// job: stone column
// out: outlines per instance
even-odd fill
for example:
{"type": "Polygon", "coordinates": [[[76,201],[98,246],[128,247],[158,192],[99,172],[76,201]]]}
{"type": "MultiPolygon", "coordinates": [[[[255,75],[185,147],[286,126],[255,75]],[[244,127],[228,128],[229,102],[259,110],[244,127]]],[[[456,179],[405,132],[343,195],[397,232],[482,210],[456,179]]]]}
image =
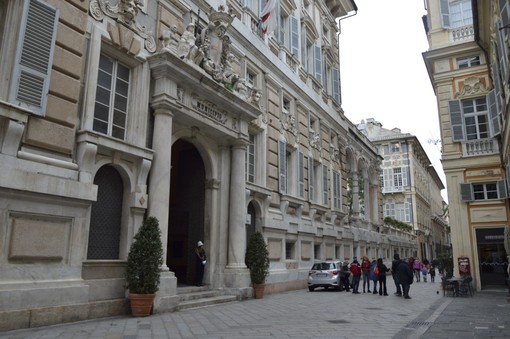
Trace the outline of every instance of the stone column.
{"type": "Polygon", "coordinates": [[[154,117],[155,116],[154,124],[153,143],[154,157],[151,170],[149,190],[149,202],[148,207],[149,215],[156,217],[159,221],[164,253],[162,270],[168,270],[166,260],[168,236],[168,225],[169,213],[170,191],[171,151],[171,142],[173,115],[169,108],[155,107],[154,117]]]}
{"type": "Polygon", "coordinates": [[[242,144],[232,145],[230,189],[229,229],[228,252],[228,259],[227,268],[246,268],[244,258],[246,249],[245,218],[246,214],[245,191],[245,161],[246,145],[242,144]]]}

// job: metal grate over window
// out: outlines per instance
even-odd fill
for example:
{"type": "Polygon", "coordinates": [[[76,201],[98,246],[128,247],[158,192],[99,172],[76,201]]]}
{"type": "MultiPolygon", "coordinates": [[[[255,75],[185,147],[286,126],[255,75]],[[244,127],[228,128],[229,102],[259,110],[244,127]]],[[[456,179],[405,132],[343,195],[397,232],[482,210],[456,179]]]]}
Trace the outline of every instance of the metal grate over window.
{"type": "Polygon", "coordinates": [[[119,173],[112,166],[103,166],[97,173],[93,183],[98,186],[98,192],[97,201],[92,204],[91,221],[89,235],[88,252],[87,259],[119,259],[119,248],[121,224],[121,218],[123,194],[123,183],[119,173]]]}

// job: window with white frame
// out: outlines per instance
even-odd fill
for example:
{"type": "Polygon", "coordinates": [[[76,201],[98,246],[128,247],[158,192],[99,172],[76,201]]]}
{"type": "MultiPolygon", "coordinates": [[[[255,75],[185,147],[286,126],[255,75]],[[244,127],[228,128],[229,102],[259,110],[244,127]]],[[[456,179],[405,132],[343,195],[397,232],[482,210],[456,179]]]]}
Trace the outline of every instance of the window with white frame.
{"type": "Polygon", "coordinates": [[[128,99],[130,80],[130,69],[111,57],[101,54],[99,64],[94,111],[93,130],[123,140],[125,137],[128,109],[128,99]]]}
{"type": "Polygon", "coordinates": [[[300,191],[302,187],[303,193],[302,197],[304,197],[304,168],[300,169],[300,166],[304,166],[304,158],[300,161],[301,156],[300,152],[287,147],[287,142],[280,140],[278,142],[278,155],[279,189],[281,194],[288,194],[301,195],[300,191]]]}
{"type": "Polygon", "coordinates": [[[404,191],[408,184],[408,167],[404,166],[405,167],[385,168],[383,170],[383,183],[382,188],[384,193],[393,192],[400,192],[404,191]]]}
{"type": "Polygon", "coordinates": [[[281,12],[279,20],[278,35],[278,42],[282,45],[288,48],[290,47],[289,40],[289,17],[284,14],[286,13],[282,12],[281,12]]]}
{"type": "Polygon", "coordinates": [[[7,12],[9,6],[2,7],[3,17],[0,31],[4,33],[2,39],[2,63],[6,66],[6,55],[11,52],[10,48],[16,51],[14,64],[8,70],[13,72],[10,90],[9,101],[14,104],[25,108],[38,115],[44,115],[48,96],[58,22],[59,10],[45,2],[36,0],[32,1],[18,1],[13,8],[20,5],[21,17],[7,12]],[[5,39],[5,34],[9,34],[13,27],[20,25],[18,36],[9,40],[5,39]]]}
{"type": "Polygon", "coordinates": [[[449,100],[449,110],[453,141],[477,140],[497,136],[500,132],[500,113],[496,104],[495,92],[492,90],[484,97],[472,99],[454,100],[449,100]]]}
{"type": "Polygon", "coordinates": [[[333,100],[337,102],[337,103],[341,103],[340,90],[340,76],[339,71],[336,67],[331,69],[332,89],[332,94],[333,100]]]}
{"type": "Polygon", "coordinates": [[[384,217],[390,217],[394,219],[399,221],[408,223],[412,222],[412,203],[410,198],[403,202],[397,202],[392,199],[389,199],[385,202],[383,214],[384,214],[384,217]]]}
{"type": "Polygon", "coordinates": [[[251,133],[249,133],[249,143],[247,147],[245,165],[246,163],[246,181],[251,183],[255,183],[256,173],[256,166],[255,162],[256,158],[256,138],[255,134],[251,133]]]}
{"type": "Polygon", "coordinates": [[[473,16],[471,4],[471,0],[440,0],[441,23],[443,28],[458,28],[473,25],[473,16]]]}
{"type": "Polygon", "coordinates": [[[460,184],[461,197],[461,201],[465,202],[474,201],[505,199],[508,198],[507,185],[506,180],[499,180],[494,182],[472,183],[464,183],[460,184]]]}
{"type": "Polygon", "coordinates": [[[299,53],[300,49],[299,45],[300,39],[299,35],[300,29],[300,23],[297,17],[291,16],[289,22],[290,30],[290,34],[289,38],[290,44],[289,48],[291,53],[297,58],[299,58],[299,53]]]}
{"type": "Polygon", "coordinates": [[[322,81],[322,71],[323,73],[322,66],[323,61],[322,58],[322,52],[321,47],[317,44],[313,46],[314,68],[314,76],[319,83],[323,82],[322,81]]]}
{"type": "Polygon", "coordinates": [[[458,69],[466,68],[480,65],[481,64],[480,57],[481,56],[468,56],[470,57],[465,57],[457,58],[456,60],[458,69]]]}
{"type": "Polygon", "coordinates": [[[401,151],[400,142],[395,142],[390,144],[391,148],[391,153],[400,153],[401,151]]]}

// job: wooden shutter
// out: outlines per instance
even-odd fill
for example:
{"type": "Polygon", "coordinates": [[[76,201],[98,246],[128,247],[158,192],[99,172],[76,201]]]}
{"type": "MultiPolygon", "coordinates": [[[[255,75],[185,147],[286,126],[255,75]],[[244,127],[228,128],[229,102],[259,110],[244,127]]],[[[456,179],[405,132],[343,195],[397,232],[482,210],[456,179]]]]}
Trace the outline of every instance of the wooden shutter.
{"type": "Polygon", "coordinates": [[[505,29],[501,29],[502,25],[499,21],[496,26],[497,52],[499,64],[501,72],[501,78],[504,84],[508,84],[509,77],[508,56],[506,44],[506,40],[503,32],[505,29]]]}
{"type": "Polygon", "coordinates": [[[308,175],[309,201],[313,201],[315,197],[315,180],[314,165],[314,161],[312,157],[308,157],[308,175]]]}
{"type": "Polygon", "coordinates": [[[304,155],[302,152],[298,152],[298,191],[299,197],[305,198],[304,197],[304,155]]]}
{"type": "MultiPolygon", "coordinates": [[[[503,97],[504,93],[502,92],[503,86],[502,82],[501,77],[499,62],[497,61],[493,63],[492,62],[491,69],[493,79],[496,101],[496,103],[498,114],[502,114],[503,101],[503,97]]],[[[495,43],[492,44],[493,50],[496,51],[496,59],[497,57],[497,47],[495,43]]]]}
{"type": "Polygon", "coordinates": [[[287,193],[287,171],[286,164],[287,166],[286,151],[286,143],[283,141],[278,141],[278,158],[279,180],[279,189],[281,193],[287,193]]]}
{"type": "Polygon", "coordinates": [[[508,198],[507,181],[508,180],[498,180],[497,183],[498,198],[500,199],[504,199],[508,198]]]}
{"type": "Polygon", "coordinates": [[[467,202],[475,200],[474,199],[473,193],[472,186],[471,184],[461,183],[460,186],[461,201],[463,202],[467,202]]]}
{"type": "Polygon", "coordinates": [[[299,22],[297,18],[291,15],[290,20],[290,31],[291,35],[290,39],[291,45],[291,52],[294,56],[298,58],[299,56],[299,22]]]}
{"type": "Polygon", "coordinates": [[[322,55],[320,46],[316,45],[314,47],[314,65],[315,77],[318,81],[322,83],[322,55]]]}
{"type": "Polygon", "coordinates": [[[465,139],[464,132],[464,121],[461,106],[461,100],[450,100],[448,103],[449,112],[450,116],[450,120],[452,131],[452,141],[462,141],[465,139]]]}
{"type": "Polygon", "coordinates": [[[43,2],[25,0],[23,16],[22,17],[19,36],[19,45],[16,54],[16,61],[11,91],[11,101],[16,104],[31,110],[36,114],[43,116],[46,104],[49,88],[51,71],[56,35],[58,20],[58,9],[54,8],[43,2]]]}
{"type": "Polygon", "coordinates": [[[499,113],[497,109],[495,91],[493,88],[487,95],[487,99],[491,129],[491,136],[493,137],[500,134],[501,130],[499,113]]]}
{"type": "Polygon", "coordinates": [[[328,204],[329,196],[328,177],[328,167],[325,165],[322,166],[323,170],[323,204],[326,205],[328,204]]]}
{"type": "Polygon", "coordinates": [[[334,100],[338,103],[340,103],[340,93],[339,74],[339,70],[336,68],[332,68],[332,96],[334,100]]]}
{"type": "Polygon", "coordinates": [[[449,9],[448,0],[440,0],[440,6],[441,22],[441,26],[444,28],[450,28],[449,11],[449,9]]]}

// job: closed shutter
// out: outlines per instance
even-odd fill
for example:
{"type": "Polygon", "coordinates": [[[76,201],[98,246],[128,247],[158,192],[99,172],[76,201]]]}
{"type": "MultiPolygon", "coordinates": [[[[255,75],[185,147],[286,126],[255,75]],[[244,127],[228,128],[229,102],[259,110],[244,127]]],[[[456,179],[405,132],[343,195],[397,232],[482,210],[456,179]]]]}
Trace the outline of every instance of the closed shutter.
{"type": "Polygon", "coordinates": [[[301,151],[298,154],[298,191],[299,197],[304,198],[304,155],[301,151]]]}
{"type": "Polygon", "coordinates": [[[329,197],[328,176],[328,167],[325,165],[322,166],[323,170],[323,204],[326,205],[328,204],[329,197]]]}
{"type": "Polygon", "coordinates": [[[473,201],[474,199],[472,187],[472,185],[470,184],[461,183],[460,186],[461,200],[462,202],[466,202],[473,201]]]}
{"type": "Polygon", "coordinates": [[[500,199],[504,199],[508,198],[507,181],[508,180],[498,180],[497,183],[498,198],[500,199]]]}
{"type": "Polygon", "coordinates": [[[506,0],[499,0],[499,9],[502,22],[502,26],[508,26],[510,23],[510,1],[506,0]]]}
{"type": "MultiPolygon", "coordinates": [[[[495,62],[492,64],[491,71],[493,76],[494,82],[495,95],[496,99],[496,103],[498,114],[502,114],[502,108],[504,100],[504,93],[502,90],[503,86],[502,82],[501,77],[499,62],[495,62]]],[[[495,43],[493,43],[493,50],[496,51],[496,57],[497,55],[497,48],[495,43]]]]}
{"type": "Polygon", "coordinates": [[[315,77],[317,81],[322,82],[322,55],[320,46],[316,45],[314,47],[314,65],[315,77]]]}
{"type": "Polygon", "coordinates": [[[448,0],[440,0],[440,6],[441,22],[441,26],[444,28],[450,28],[449,11],[449,7],[448,0]]]}
{"type": "Polygon", "coordinates": [[[332,71],[332,94],[333,100],[334,100],[338,103],[340,103],[340,90],[339,75],[339,71],[337,68],[333,68],[332,71]]]}
{"type": "Polygon", "coordinates": [[[309,201],[313,201],[315,197],[315,180],[314,165],[314,161],[312,157],[308,157],[308,175],[309,201]]]}
{"type": "Polygon", "coordinates": [[[287,191],[287,171],[286,166],[287,162],[286,157],[286,143],[283,141],[278,141],[278,157],[279,179],[279,187],[280,193],[286,193],[287,191]]]}
{"type": "Polygon", "coordinates": [[[487,98],[489,114],[491,126],[492,135],[493,137],[500,134],[501,130],[500,125],[499,114],[497,109],[495,91],[494,89],[487,94],[487,98]]]}
{"type": "Polygon", "coordinates": [[[10,100],[16,104],[27,108],[31,110],[36,114],[43,116],[47,100],[56,35],[58,20],[58,9],[51,7],[47,4],[39,1],[33,1],[25,0],[24,11],[21,23],[19,38],[20,44],[17,51],[15,68],[10,100]]]}
{"type": "Polygon", "coordinates": [[[450,100],[448,103],[449,112],[450,116],[450,120],[452,131],[452,141],[462,141],[465,139],[464,134],[464,123],[460,100],[450,100]]]}
{"type": "Polygon", "coordinates": [[[506,29],[501,30],[502,26],[501,22],[498,22],[496,26],[497,51],[498,59],[501,73],[501,78],[504,84],[508,84],[509,77],[508,56],[506,42],[503,31],[506,29]]]}
{"type": "Polygon", "coordinates": [[[291,42],[291,52],[295,57],[299,57],[299,22],[297,18],[292,16],[290,19],[291,42]]]}

